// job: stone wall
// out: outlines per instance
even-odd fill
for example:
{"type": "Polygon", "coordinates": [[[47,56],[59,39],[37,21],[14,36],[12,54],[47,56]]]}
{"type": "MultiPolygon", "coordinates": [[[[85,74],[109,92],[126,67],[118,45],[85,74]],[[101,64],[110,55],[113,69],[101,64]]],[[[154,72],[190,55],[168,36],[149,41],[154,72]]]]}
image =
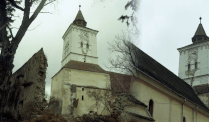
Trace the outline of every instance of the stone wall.
{"type": "Polygon", "coordinates": [[[45,91],[45,85],[46,71],[48,64],[42,48],[41,50],[40,50],[36,53],[19,69],[14,73],[13,74],[10,80],[10,82],[4,83],[1,86],[1,95],[2,93],[1,102],[1,111],[3,116],[13,118],[19,120],[26,120],[38,114],[38,115],[42,114],[44,109],[47,104],[46,100],[44,99],[45,91]]]}

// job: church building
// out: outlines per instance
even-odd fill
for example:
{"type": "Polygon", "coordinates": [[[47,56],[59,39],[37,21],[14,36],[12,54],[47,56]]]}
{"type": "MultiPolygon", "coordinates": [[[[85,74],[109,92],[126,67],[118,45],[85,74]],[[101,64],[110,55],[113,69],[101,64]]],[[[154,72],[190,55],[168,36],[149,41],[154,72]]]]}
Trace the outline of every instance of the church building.
{"type": "Polygon", "coordinates": [[[106,115],[111,115],[115,108],[114,109],[113,103],[120,103],[124,102],[130,104],[123,108],[121,115],[123,115],[124,122],[194,122],[205,122],[209,121],[209,109],[199,98],[197,92],[190,86],[191,82],[197,85],[202,82],[206,83],[208,80],[207,71],[208,59],[204,57],[208,54],[207,49],[209,48],[208,39],[201,22],[192,40],[193,44],[178,49],[180,53],[180,60],[179,77],[173,73],[142,51],[138,47],[134,46],[137,56],[137,61],[139,62],[136,66],[136,76],[121,74],[103,70],[98,64],[97,49],[97,37],[98,31],[85,27],[88,26],[80,9],[75,19],[64,34],[63,37],[63,51],[61,65],[61,69],[52,77],[51,88],[51,96],[60,101],[59,106],[55,106],[55,111],[67,117],[72,115],[76,117],[93,112],[97,112],[97,114],[106,115]],[[126,100],[118,99],[117,95],[113,95],[113,91],[120,93],[130,93],[126,100]]]}

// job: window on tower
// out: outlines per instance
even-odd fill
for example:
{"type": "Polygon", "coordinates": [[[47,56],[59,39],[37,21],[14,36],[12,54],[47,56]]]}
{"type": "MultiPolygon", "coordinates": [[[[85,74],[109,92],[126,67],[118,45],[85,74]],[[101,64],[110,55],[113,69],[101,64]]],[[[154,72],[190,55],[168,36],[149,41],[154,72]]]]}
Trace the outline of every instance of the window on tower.
{"type": "Polygon", "coordinates": [[[196,61],[195,64],[195,69],[199,68],[198,67],[197,65],[198,65],[196,61]]]}
{"type": "Polygon", "coordinates": [[[83,47],[83,43],[81,41],[81,47],[83,47]]]}
{"type": "Polygon", "coordinates": [[[188,70],[190,70],[190,64],[188,64],[188,70]]]}
{"type": "Polygon", "coordinates": [[[89,49],[89,44],[87,42],[86,48],[89,49]]]}

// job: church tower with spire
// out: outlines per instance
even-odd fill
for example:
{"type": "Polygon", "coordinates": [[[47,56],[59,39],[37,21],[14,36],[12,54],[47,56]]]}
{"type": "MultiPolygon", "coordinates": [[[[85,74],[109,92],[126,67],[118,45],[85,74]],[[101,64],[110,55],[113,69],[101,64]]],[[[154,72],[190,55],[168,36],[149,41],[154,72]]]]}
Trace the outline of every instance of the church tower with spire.
{"type": "Polygon", "coordinates": [[[97,40],[96,38],[98,31],[91,29],[86,27],[87,23],[84,18],[82,13],[80,9],[81,6],[79,6],[79,10],[75,19],[71,25],[68,28],[64,34],[62,38],[63,38],[63,52],[62,56],[61,67],[62,67],[70,61],[72,60],[81,62],[85,62],[89,63],[98,64],[97,49],[97,40]]]}
{"type": "Polygon", "coordinates": [[[201,21],[202,18],[200,16],[200,23],[193,37],[192,38],[192,44],[185,46],[181,48],[178,48],[179,54],[180,52],[179,61],[179,71],[178,76],[186,82],[191,85],[194,86],[202,84],[208,84],[209,82],[209,37],[207,36],[202,24],[201,21]]]}

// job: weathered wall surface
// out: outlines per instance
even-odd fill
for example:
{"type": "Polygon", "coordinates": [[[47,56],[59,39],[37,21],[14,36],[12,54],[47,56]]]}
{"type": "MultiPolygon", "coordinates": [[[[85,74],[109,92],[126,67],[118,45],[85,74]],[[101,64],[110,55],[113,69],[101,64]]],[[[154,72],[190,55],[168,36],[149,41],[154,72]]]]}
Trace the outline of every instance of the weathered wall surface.
{"type": "MultiPolygon", "coordinates": [[[[49,105],[55,112],[60,113],[60,110],[62,115],[72,115],[78,116],[89,113],[89,111],[93,111],[97,112],[94,105],[94,107],[91,107],[95,104],[95,100],[87,95],[88,92],[97,91],[99,91],[96,89],[103,89],[102,92],[103,94],[104,89],[109,88],[110,90],[110,78],[109,74],[93,72],[86,71],[73,69],[67,68],[63,68],[52,78],[51,89],[51,96],[55,98],[57,102],[58,100],[59,102],[59,106],[56,106],[51,103],[49,105]],[[77,107],[74,107],[75,100],[78,100],[77,107]],[[81,89],[84,88],[83,90],[81,89]],[[83,96],[83,101],[82,99],[83,96]]],[[[98,110],[100,114],[103,109],[98,109],[98,110]]],[[[107,114],[107,112],[103,111],[103,114],[107,114]]]]}
{"type": "Polygon", "coordinates": [[[208,107],[209,107],[209,93],[204,93],[206,94],[199,94],[198,96],[203,103],[208,107]]]}
{"type": "Polygon", "coordinates": [[[2,94],[4,91],[4,95],[2,98],[2,106],[1,111],[2,111],[4,115],[13,117],[20,120],[20,119],[25,120],[29,118],[32,115],[42,114],[43,110],[47,104],[45,98],[44,100],[45,90],[45,85],[46,71],[48,64],[47,65],[47,60],[42,49],[40,50],[36,53],[19,69],[14,73],[13,74],[11,78],[9,83],[5,83],[1,86],[2,94]]]}

